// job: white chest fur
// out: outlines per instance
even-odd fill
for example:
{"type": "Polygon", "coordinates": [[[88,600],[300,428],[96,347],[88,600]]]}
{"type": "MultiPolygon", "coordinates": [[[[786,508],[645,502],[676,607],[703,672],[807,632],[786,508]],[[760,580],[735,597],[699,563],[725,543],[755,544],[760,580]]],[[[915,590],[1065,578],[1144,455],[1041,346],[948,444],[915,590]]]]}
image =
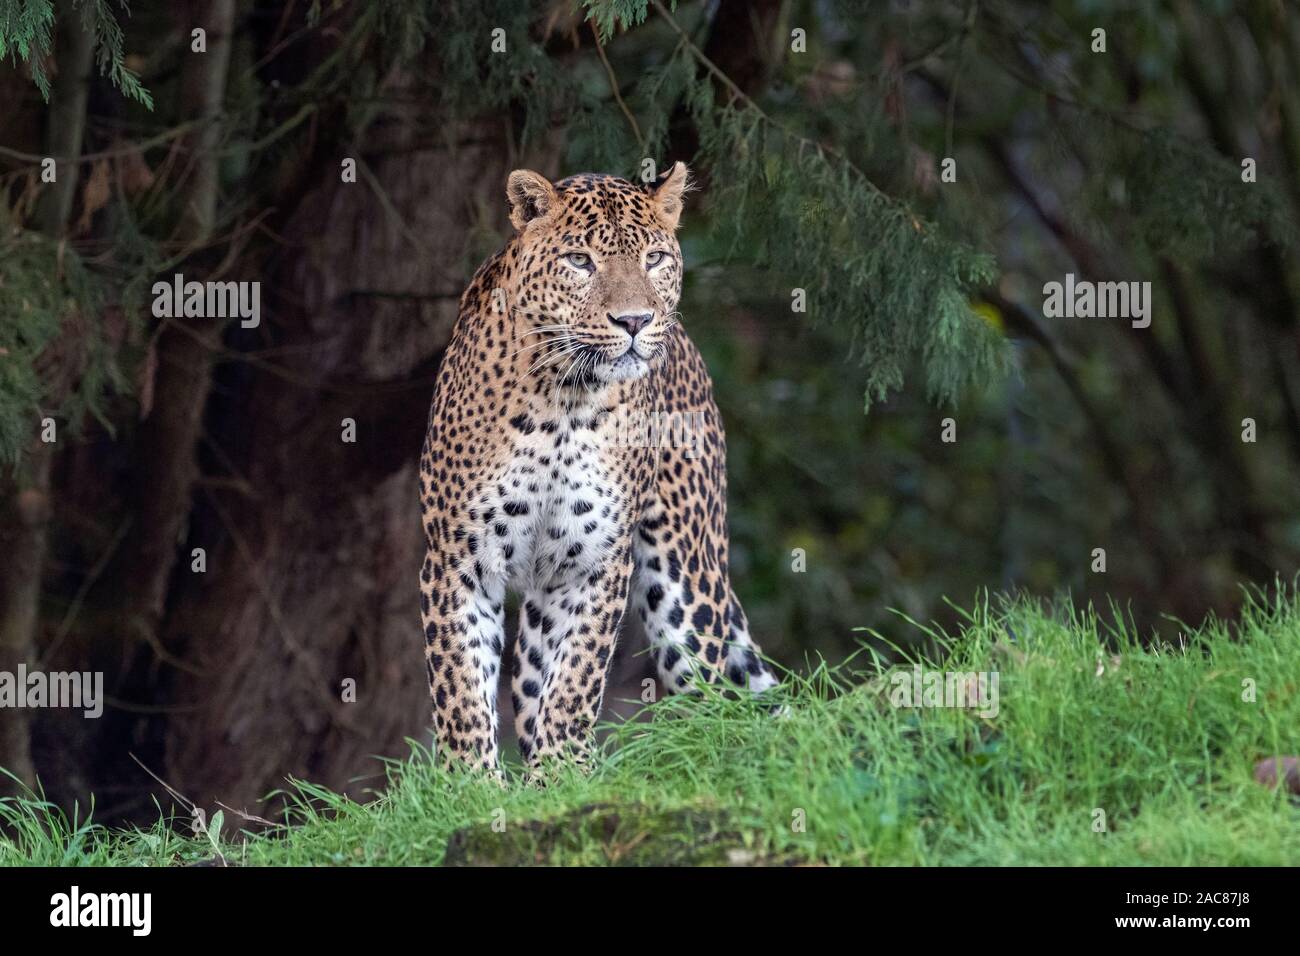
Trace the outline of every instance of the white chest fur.
{"type": "Polygon", "coordinates": [[[524,414],[511,422],[509,451],[494,480],[485,485],[475,504],[480,564],[485,574],[512,588],[527,592],[562,585],[584,578],[609,558],[628,522],[629,496],[622,486],[621,457],[611,445],[613,437],[601,423],[589,418],[561,417],[539,422],[524,414]]]}

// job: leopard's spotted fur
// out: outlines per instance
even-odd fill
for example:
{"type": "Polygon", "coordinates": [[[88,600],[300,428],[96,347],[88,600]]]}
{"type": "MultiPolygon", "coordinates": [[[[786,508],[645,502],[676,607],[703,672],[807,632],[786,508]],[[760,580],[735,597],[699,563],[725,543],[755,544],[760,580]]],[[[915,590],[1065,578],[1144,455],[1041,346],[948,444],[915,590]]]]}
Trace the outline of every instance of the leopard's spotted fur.
{"type": "Polygon", "coordinates": [[[757,692],[776,683],[758,655],[729,579],[724,435],[705,365],[676,319],[683,261],[675,234],[688,173],[680,162],[656,183],[645,187],[608,175],[578,175],[553,184],[529,170],[512,172],[506,188],[516,235],[479,269],[461,301],[458,323],[439,372],[419,474],[428,551],[420,576],[427,665],[439,751],[491,768],[498,764],[496,695],[504,643],[503,617],[507,587],[520,591],[521,611],[511,686],[520,745],[529,764],[564,751],[583,759],[600,707],[615,640],[627,606],[643,619],[662,682],[671,690],[686,688],[694,667],[709,682],[724,677],[757,692]]]}

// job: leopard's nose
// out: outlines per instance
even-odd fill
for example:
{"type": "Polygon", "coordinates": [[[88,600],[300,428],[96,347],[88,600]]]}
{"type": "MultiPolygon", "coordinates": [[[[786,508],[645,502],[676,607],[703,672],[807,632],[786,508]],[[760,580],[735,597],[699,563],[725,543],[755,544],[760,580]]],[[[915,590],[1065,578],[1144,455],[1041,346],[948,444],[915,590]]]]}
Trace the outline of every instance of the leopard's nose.
{"type": "Polygon", "coordinates": [[[624,329],[633,337],[653,320],[653,313],[621,313],[617,315],[610,313],[608,317],[611,323],[624,329]]]}

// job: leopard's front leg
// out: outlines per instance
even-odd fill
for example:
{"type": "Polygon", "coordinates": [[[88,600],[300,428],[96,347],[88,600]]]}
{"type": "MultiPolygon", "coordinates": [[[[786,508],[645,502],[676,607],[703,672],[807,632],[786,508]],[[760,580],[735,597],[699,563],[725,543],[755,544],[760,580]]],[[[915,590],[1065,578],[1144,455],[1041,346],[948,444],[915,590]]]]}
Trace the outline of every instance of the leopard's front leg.
{"type": "Polygon", "coordinates": [[[504,639],[504,585],[500,578],[485,574],[481,566],[466,558],[465,549],[433,537],[421,573],[421,604],[426,643],[426,667],[431,692],[438,757],[447,764],[457,761],[494,770],[498,768],[498,717],[496,697],[504,639]]]}
{"type": "Polygon", "coordinates": [[[626,536],[615,546],[615,553],[599,567],[576,581],[559,584],[547,590],[545,613],[552,621],[557,638],[547,657],[533,735],[524,748],[534,766],[555,755],[567,755],[582,763],[587,758],[595,725],[600,713],[607,677],[627,601],[632,565],[630,540],[626,536]]]}

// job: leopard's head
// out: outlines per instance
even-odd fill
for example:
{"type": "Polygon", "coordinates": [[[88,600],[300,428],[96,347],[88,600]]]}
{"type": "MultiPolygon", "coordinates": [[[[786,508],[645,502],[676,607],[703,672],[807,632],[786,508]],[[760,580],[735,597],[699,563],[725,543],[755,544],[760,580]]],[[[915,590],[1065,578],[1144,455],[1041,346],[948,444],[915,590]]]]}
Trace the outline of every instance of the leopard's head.
{"type": "Polygon", "coordinates": [[[683,268],[680,248],[675,235],[688,182],[688,169],[680,161],[656,181],[644,187],[610,175],[581,174],[553,183],[534,171],[516,170],[509,175],[507,189],[511,220],[517,232],[519,279],[514,288],[515,310],[524,327],[531,370],[552,369],[564,386],[590,389],[643,376],[662,358],[681,292],[683,268]]]}

